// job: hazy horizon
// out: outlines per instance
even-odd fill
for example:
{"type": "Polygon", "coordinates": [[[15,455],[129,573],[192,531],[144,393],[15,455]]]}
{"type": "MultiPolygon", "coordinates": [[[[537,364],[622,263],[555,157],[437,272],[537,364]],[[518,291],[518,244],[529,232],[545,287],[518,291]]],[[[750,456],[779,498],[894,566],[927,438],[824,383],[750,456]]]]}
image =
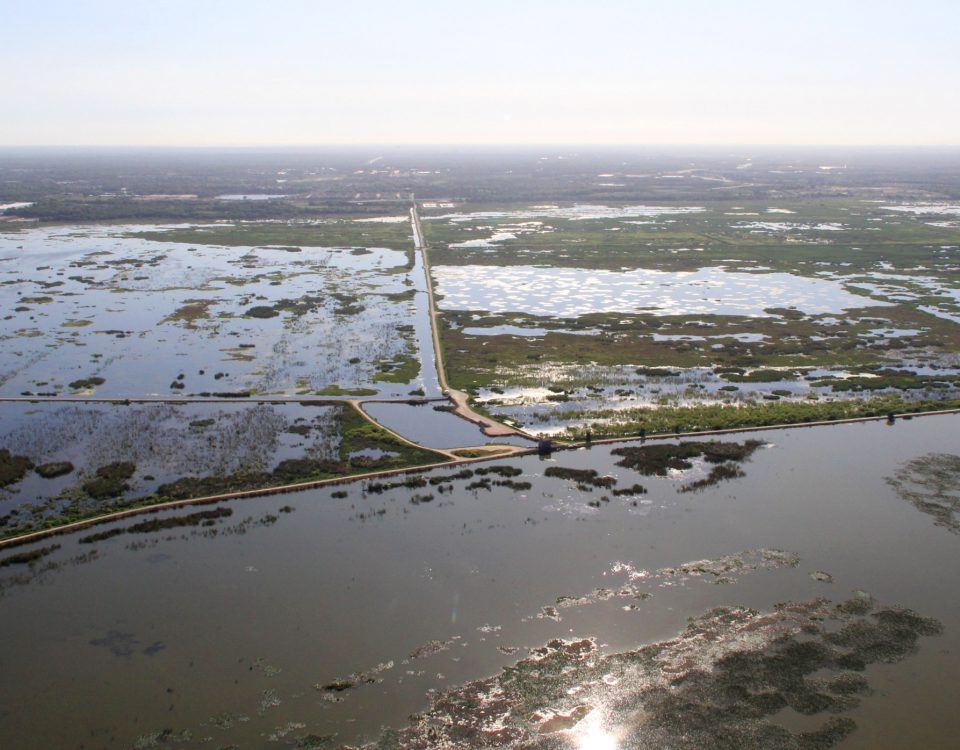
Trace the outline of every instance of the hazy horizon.
{"type": "Polygon", "coordinates": [[[193,4],[178,0],[163,4],[98,0],[82,4],[53,0],[40,6],[14,5],[7,9],[0,35],[0,63],[7,72],[5,117],[0,122],[0,146],[161,146],[240,147],[332,145],[543,146],[577,145],[664,146],[956,146],[960,99],[951,94],[960,68],[960,53],[951,36],[960,24],[960,6],[940,0],[918,0],[906,9],[901,3],[839,4],[820,1],[778,8],[753,0],[735,0],[721,4],[692,0],[672,5],[615,0],[587,8],[572,2],[486,3],[482,9],[456,8],[430,0],[403,6],[374,1],[356,8],[294,0],[193,4]]]}

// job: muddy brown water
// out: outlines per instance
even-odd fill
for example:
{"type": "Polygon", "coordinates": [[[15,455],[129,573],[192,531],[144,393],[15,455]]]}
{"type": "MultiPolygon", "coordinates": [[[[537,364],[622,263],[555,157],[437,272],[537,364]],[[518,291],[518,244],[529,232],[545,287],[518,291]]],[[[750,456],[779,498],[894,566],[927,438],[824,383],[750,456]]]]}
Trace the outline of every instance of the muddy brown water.
{"type": "MultiPolygon", "coordinates": [[[[369,483],[221,504],[234,513],[207,526],[176,527],[152,533],[127,533],[93,544],[78,543],[90,530],[1,553],[0,559],[56,543],[61,547],[33,564],[0,566],[0,745],[4,748],[294,747],[308,735],[334,735],[324,748],[373,741],[385,727],[402,728],[411,714],[427,708],[430,693],[496,673],[552,638],[593,637],[606,654],[676,637],[694,617],[714,607],[744,605],[767,611],[779,602],[824,596],[838,602],[863,589],[885,604],[907,607],[943,623],[943,635],[921,638],[917,652],[896,663],[872,665],[864,673],[873,692],[847,713],[858,726],[837,748],[953,748],[960,733],[960,608],[953,581],[960,566],[960,537],[902,498],[885,480],[907,462],[930,453],[960,453],[960,417],[950,416],[770,432],[758,436],[769,444],[741,466],[747,475],[698,492],[678,493],[676,488],[708,473],[700,462],[682,475],[650,478],[618,465],[610,446],[486,463],[519,468],[530,487],[467,488],[481,476],[458,480],[445,493],[432,486],[364,492],[369,483]],[[799,564],[732,569],[721,586],[713,575],[664,574],[690,561],[720,559],[757,549],[781,550],[799,557],[799,564]],[[593,469],[617,477],[619,488],[640,482],[649,493],[625,498],[543,474],[551,466],[593,469]],[[588,596],[584,604],[542,614],[562,596],[577,597],[627,584],[631,572],[650,599],[588,596]],[[355,689],[323,689],[354,674],[355,689]],[[832,583],[814,579],[815,572],[829,573],[832,583]]],[[[785,714],[774,719],[790,729],[809,720],[785,714]]],[[[197,511],[189,509],[144,517],[165,519],[197,511]]],[[[129,521],[95,528],[96,532],[133,525],[129,521]]],[[[423,476],[453,475],[447,468],[423,476]]]]}

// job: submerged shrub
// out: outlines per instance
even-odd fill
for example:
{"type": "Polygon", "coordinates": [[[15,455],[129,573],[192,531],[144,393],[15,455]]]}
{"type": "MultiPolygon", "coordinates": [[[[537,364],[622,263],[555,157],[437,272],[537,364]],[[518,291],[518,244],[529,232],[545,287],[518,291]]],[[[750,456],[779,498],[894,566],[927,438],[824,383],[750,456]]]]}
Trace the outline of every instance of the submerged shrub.
{"type": "Polygon", "coordinates": [[[129,487],[126,481],[132,477],[136,469],[136,465],[131,462],[114,462],[97,469],[95,476],[82,484],[81,488],[88,496],[94,499],[104,499],[121,496],[129,487]]]}
{"type": "Polygon", "coordinates": [[[256,306],[249,309],[244,313],[246,317],[259,318],[270,318],[279,316],[280,313],[272,307],[266,306],[256,306]]]}
{"type": "Polygon", "coordinates": [[[4,487],[20,481],[33,466],[32,462],[27,456],[15,455],[11,454],[8,449],[0,449],[0,487],[4,487]]]}
{"type": "Polygon", "coordinates": [[[81,379],[69,383],[69,388],[75,390],[79,390],[93,387],[101,385],[106,382],[104,378],[100,377],[89,377],[91,378],[81,379]]]}
{"type": "Polygon", "coordinates": [[[71,462],[63,461],[65,462],[53,462],[39,465],[35,468],[35,472],[42,477],[47,479],[54,478],[68,474],[74,471],[75,467],[71,462]]]}

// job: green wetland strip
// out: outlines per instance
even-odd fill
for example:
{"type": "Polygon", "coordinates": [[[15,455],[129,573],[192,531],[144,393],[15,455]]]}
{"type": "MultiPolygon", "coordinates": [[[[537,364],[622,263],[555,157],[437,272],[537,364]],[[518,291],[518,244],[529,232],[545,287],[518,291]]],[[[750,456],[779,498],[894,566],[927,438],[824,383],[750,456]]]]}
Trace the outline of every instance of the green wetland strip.
{"type": "Polygon", "coordinates": [[[604,438],[612,439],[645,435],[695,434],[724,430],[749,429],[753,427],[798,426],[855,420],[868,420],[933,412],[938,413],[960,409],[960,399],[948,399],[933,401],[907,401],[895,396],[866,400],[836,401],[824,403],[769,403],[738,406],[716,405],[659,408],[606,414],[602,411],[593,414],[599,418],[611,416],[612,422],[594,422],[582,427],[568,429],[567,434],[571,439],[604,438]]]}

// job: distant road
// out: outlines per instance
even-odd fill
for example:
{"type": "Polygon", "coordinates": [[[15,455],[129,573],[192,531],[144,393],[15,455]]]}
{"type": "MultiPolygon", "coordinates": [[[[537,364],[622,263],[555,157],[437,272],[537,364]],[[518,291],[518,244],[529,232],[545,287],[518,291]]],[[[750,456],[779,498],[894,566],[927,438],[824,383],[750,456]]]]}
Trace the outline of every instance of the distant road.
{"type": "Polygon", "coordinates": [[[179,404],[202,403],[244,403],[271,404],[304,403],[334,404],[341,403],[409,403],[413,401],[419,403],[448,401],[444,398],[400,397],[396,398],[382,397],[358,398],[354,396],[335,396],[292,395],[288,396],[262,397],[253,396],[247,397],[209,397],[173,396],[137,397],[115,396],[111,397],[99,396],[30,396],[0,397],[0,402],[18,402],[35,403],[39,402],[74,403],[106,403],[117,404],[162,403],[179,404]]]}
{"type": "Polygon", "coordinates": [[[501,437],[515,435],[533,440],[537,439],[517,429],[492,420],[488,417],[473,411],[469,404],[469,397],[467,393],[450,388],[446,376],[439,334],[439,327],[428,254],[428,247],[424,237],[415,197],[411,194],[412,204],[410,212],[413,235],[416,248],[421,254],[426,280],[432,336],[439,382],[444,393],[448,395],[454,407],[453,413],[480,426],[483,433],[490,437],[501,437]]]}

